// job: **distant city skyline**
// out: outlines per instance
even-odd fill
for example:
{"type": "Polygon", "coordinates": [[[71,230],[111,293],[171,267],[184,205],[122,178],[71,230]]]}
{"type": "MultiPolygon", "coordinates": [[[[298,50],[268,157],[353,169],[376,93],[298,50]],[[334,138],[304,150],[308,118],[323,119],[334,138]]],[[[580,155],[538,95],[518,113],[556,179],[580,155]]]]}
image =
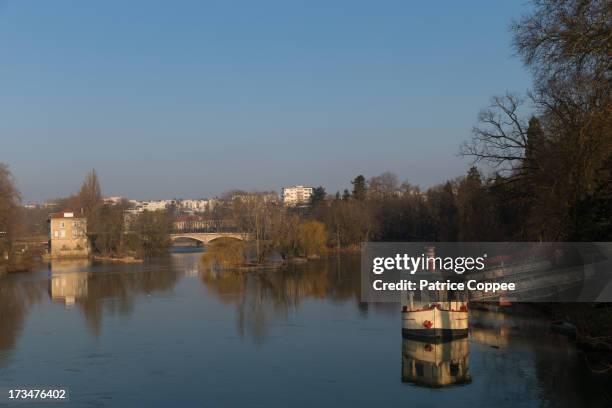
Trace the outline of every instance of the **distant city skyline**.
{"type": "Polygon", "coordinates": [[[212,197],[230,189],[278,191],[287,185],[325,186],[329,194],[351,188],[350,181],[360,173],[368,178],[388,171],[425,188],[466,173],[470,163],[457,155],[461,143],[467,139],[479,113],[492,95],[512,91],[523,92],[530,87],[529,75],[512,53],[508,23],[526,11],[521,2],[415,3],[399,1],[373,2],[242,2],[236,3],[187,1],[178,3],[109,1],[104,3],[7,1],[0,4],[0,106],[3,114],[0,123],[0,162],[8,163],[25,201],[39,202],[76,193],[88,169],[97,169],[104,194],[140,199],[212,197]]]}

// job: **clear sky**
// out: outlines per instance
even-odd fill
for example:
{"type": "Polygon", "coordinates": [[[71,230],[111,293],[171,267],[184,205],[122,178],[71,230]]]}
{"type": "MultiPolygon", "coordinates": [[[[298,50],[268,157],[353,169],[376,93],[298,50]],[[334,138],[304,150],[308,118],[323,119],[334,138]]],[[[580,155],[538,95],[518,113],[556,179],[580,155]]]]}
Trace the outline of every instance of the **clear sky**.
{"type": "Polygon", "coordinates": [[[393,1],[135,1],[9,1],[0,2],[0,160],[9,164],[25,199],[39,201],[76,192],[88,168],[97,168],[104,193],[142,199],[210,196],[233,188],[278,190],[288,184],[324,185],[330,193],[347,188],[355,175],[373,176],[388,170],[425,188],[466,172],[468,161],[457,156],[459,144],[468,138],[479,110],[486,105],[490,96],[508,90],[521,92],[529,88],[529,76],[510,48],[509,22],[526,11],[524,2],[494,1],[439,2],[393,1]]]}

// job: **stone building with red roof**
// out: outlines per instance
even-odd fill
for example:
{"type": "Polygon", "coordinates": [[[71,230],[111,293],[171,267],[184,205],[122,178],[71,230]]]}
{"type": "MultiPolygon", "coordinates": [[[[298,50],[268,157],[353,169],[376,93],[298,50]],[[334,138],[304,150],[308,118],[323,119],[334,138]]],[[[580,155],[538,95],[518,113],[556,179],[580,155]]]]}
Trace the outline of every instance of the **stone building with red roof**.
{"type": "Polygon", "coordinates": [[[50,224],[50,239],[51,245],[50,252],[52,258],[75,258],[88,257],[90,254],[90,244],[87,235],[87,219],[83,216],[74,212],[68,211],[51,214],[49,218],[50,224]]]}

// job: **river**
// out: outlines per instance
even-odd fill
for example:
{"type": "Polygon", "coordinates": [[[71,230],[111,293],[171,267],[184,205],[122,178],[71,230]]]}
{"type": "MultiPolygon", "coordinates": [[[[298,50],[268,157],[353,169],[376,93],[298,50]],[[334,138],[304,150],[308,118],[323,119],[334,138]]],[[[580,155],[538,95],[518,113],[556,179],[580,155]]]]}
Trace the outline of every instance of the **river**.
{"type": "Polygon", "coordinates": [[[283,270],[212,273],[201,266],[198,253],[181,253],[139,264],[90,264],[86,261],[57,261],[34,272],[0,277],[0,389],[38,387],[68,388],[70,401],[56,406],[130,406],[165,407],[169,406],[354,407],[392,406],[409,407],[542,407],[606,406],[610,401],[609,384],[586,369],[582,355],[564,337],[549,333],[547,320],[532,315],[517,315],[471,310],[469,340],[433,345],[402,339],[398,304],[365,304],[359,301],[359,256],[346,256],[296,265],[283,270]]]}

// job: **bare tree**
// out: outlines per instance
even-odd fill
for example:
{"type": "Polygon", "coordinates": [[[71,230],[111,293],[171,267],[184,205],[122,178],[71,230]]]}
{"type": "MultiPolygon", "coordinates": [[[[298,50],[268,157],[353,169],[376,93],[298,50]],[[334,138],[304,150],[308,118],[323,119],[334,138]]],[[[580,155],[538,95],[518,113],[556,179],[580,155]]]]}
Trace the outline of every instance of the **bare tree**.
{"type": "Polygon", "coordinates": [[[84,211],[87,215],[91,214],[95,206],[101,202],[102,198],[102,194],[101,189],[96,171],[93,168],[87,175],[80,189],[78,196],[79,200],[80,210],[84,211]]]}
{"type": "Polygon", "coordinates": [[[368,189],[369,193],[376,197],[390,196],[396,193],[399,189],[399,184],[398,179],[396,175],[390,172],[385,172],[380,175],[372,177],[368,180],[368,189]]]}
{"type": "Polygon", "coordinates": [[[12,174],[6,164],[0,162],[0,263],[4,258],[4,252],[10,252],[13,240],[19,223],[18,220],[19,213],[20,195],[15,185],[12,174]]]}
{"type": "Polygon", "coordinates": [[[612,49],[611,8],[609,0],[532,0],[533,11],[513,23],[511,29],[514,34],[513,46],[526,65],[531,68],[540,82],[550,79],[561,80],[584,76],[588,76],[605,81],[609,76],[612,65],[612,49]]]}
{"type": "Polygon", "coordinates": [[[478,124],[472,129],[472,139],[461,146],[461,154],[473,157],[475,163],[483,161],[495,169],[498,173],[508,176],[517,176],[522,164],[528,144],[528,125],[521,115],[521,110],[525,105],[525,100],[515,94],[507,93],[503,96],[495,96],[491,98],[490,105],[479,113],[478,124]]]}

